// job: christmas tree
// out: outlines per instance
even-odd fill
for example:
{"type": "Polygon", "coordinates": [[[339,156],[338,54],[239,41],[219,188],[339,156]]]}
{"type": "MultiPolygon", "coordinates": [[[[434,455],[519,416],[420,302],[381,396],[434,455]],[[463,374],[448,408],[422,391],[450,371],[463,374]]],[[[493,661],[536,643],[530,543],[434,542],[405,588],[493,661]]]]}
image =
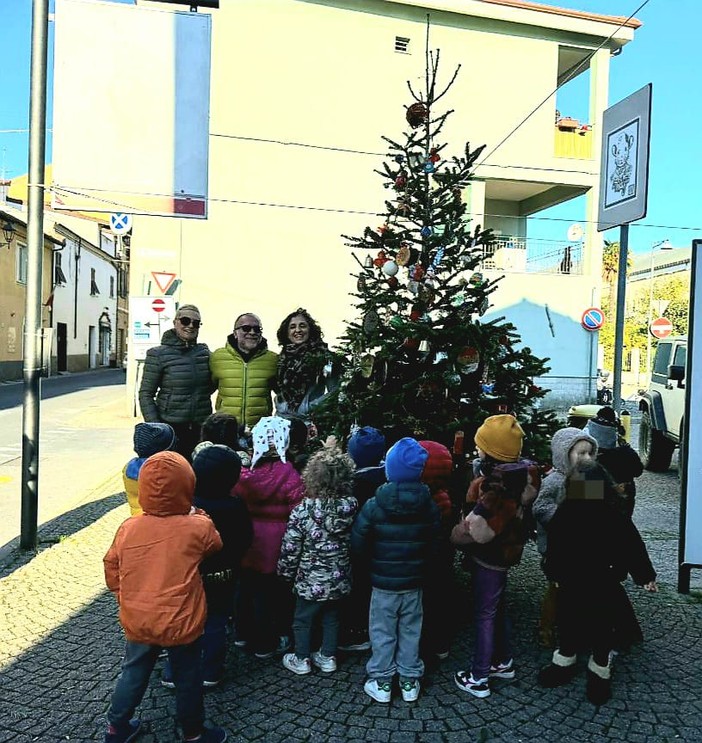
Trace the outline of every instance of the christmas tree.
{"type": "Polygon", "coordinates": [[[408,84],[413,101],[406,109],[408,128],[401,142],[383,136],[389,150],[379,174],[391,195],[385,201],[384,223],[376,227],[367,226],[360,237],[343,235],[359,265],[355,295],[360,319],[349,323],[337,349],[346,366],[337,389],[318,409],[315,419],[323,430],[344,438],[354,426],[372,425],[390,433],[391,439],[406,435],[437,440],[458,451],[462,436],[469,452],[475,431],[488,415],[512,412],[526,430],[525,453],[546,462],[551,458],[548,443],[555,421],[553,414],[540,409],[540,400],[547,392],[532,381],[547,372],[546,359],[536,358],[528,347],[521,347],[516,327],[502,318],[481,321],[500,278],[487,278],[479,268],[491,251],[491,232],[470,224],[462,194],[471,179],[473,166],[484,148],[471,149],[467,143],[463,155],[447,157],[447,144],[438,140],[451,109],[438,114],[436,104],[451,88],[459,69],[441,92],[437,89],[439,52],[427,55],[426,90],[420,95],[408,84]]]}

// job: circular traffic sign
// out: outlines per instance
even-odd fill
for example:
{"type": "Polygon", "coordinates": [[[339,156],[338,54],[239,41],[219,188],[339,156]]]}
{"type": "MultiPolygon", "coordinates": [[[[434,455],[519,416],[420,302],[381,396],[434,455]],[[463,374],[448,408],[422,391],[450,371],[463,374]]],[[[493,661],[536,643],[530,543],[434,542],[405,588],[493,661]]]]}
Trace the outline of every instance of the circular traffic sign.
{"type": "Polygon", "coordinates": [[[152,306],[151,304],[153,310],[158,313],[163,312],[166,308],[166,303],[163,299],[157,298],[152,301],[152,306]]]}
{"type": "Polygon", "coordinates": [[[110,228],[114,235],[124,235],[129,233],[132,228],[132,217],[130,214],[118,213],[114,213],[110,215],[110,228]]]}
{"type": "Polygon", "coordinates": [[[662,339],[666,338],[672,334],[673,330],[672,322],[668,319],[664,317],[658,317],[651,322],[649,326],[649,331],[652,336],[658,339],[662,339]]]}
{"type": "Polygon", "coordinates": [[[594,331],[598,330],[603,326],[605,319],[602,309],[595,307],[590,307],[583,312],[581,319],[581,323],[582,327],[589,331],[594,331]]]}

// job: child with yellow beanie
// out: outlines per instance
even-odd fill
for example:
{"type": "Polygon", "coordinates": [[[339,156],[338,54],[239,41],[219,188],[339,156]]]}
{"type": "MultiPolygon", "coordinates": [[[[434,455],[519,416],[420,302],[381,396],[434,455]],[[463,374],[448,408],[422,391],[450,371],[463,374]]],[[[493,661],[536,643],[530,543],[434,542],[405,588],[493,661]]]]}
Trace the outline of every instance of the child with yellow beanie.
{"type": "Polygon", "coordinates": [[[535,499],[540,482],[537,466],[520,458],[524,433],[515,416],[505,414],[488,417],[476,432],[475,441],[478,453],[474,478],[469,487],[466,500],[473,510],[452,530],[451,541],[466,550],[470,556],[473,588],[476,636],[472,670],[456,672],[454,679],[458,688],[479,698],[490,696],[490,679],[513,679],[515,675],[510,634],[510,625],[505,606],[505,592],[508,569],[520,561],[526,537],[523,518],[525,508],[535,499]]]}

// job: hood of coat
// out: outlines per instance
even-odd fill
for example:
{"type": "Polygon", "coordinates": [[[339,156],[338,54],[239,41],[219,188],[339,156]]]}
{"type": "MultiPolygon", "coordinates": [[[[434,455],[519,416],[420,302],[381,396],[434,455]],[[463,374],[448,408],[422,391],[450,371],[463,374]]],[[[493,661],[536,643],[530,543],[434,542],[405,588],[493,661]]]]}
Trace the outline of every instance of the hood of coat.
{"type": "Polygon", "coordinates": [[[241,460],[238,454],[229,447],[219,444],[215,444],[200,449],[194,457],[192,466],[196,477],[195,497],[211,499],[229,497],[233,486],[238,482],[241,470],[241,460]]]}
{"type": "Polygon", "coordinates": [[[139,473],[139,503],[145,514],[158,516],[187,515],[191,509],[195,487],[195,475],[192,468],[185,458],[175,452],[167,451],[157,453],[147,459],[142,466],[139,473]]]}
{"type": "Polygon", "coordinates": [[[584,430],[573,427],[569,427],[558,430],[553,436],[551,441],[552,457],[552,462],[555,469],[567,476],[571,475],[572,468],[569,459],[569,453],[573,446],[580,441],[587,441],[592,445],[593,449],[592,455],[593,459],[597,454],[598,446],[598,442],[584,430]]]}
{"type": "Polygon", "coordinates": [[[434,441],[419,441],[420,446],[428,452],[428,457],[425,463],[421,478],[421,482],[425,483],[432,489],[439,488],[443,488],[447,486],[453,467],[453,462],[451,454],[446,446],[434,441]]]}
{"type": "Polygon", "coordinates": [[[386,512],[399,515],[413,513],[419,513],[429,507],[433,502],[428,486],[419,482],[406,482],[402,483],[388,482],[379,487],[375,494],[376,501],[386,512]]]}
{"type": "Polygon", "coordinates": [[[311,538],[315,539],[315,526],[332,535],[338,535],[349,534],[357,509],[357,500],[352,497],[345,497],[334,499],[329,498],[323,499],[306,497],[299,506],[305,511],[306,516],[313,525],[310,534],[311,538]]]}

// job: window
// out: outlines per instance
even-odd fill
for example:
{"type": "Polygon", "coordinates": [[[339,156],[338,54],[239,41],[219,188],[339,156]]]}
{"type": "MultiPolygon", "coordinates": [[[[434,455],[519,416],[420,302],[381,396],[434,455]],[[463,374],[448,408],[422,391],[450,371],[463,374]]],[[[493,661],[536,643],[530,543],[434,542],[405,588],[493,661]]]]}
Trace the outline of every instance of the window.
{"type": "Polygon", "coordinates": [[[395,52],[409,54],[410,52],[409,48],[410,42],[410,38],[406,37],[396,36],[394,48],[395,52]]]}
{"type": "Polygon", "coordinates": [[[96,282],[96,272],[94,268],[91,268],[91,296],[95,296],[100,294],[98,286],[96,282]]]}
{"type": "Polygon", "coordinates": [[[681,345],[676,348],[672,365],[686,367],[686,355],[687,347],[681,345]]]}
{"type": "Polygon", "coordinates": [[[109,294],[110,298],[114,298],[115,294],[115,280],[114,276],[110,276],[109,280],[110,284],[110,289],[109,294]]]}
{"type": "Polygon", "coordinates": [[[61,284],[62,285],[67,283],[66,277],[62,269],[62,252],[54,252],[54,284],[57,285],[61,284]]]}
{"type": "Polygon", "coordinates": [[[656,353],[653,369],[653,374],[664,375],[667,379],[667,372],[672,350],[672,343],[659,343],[656,353]]]}
{"type": "Polygon", "coordinates": [[[120,266],[117,270],[117,281],[118,293],[119,297],[123,298],[127,298],[128,286],[128,276],[127,272],[124,268],[120,266]]]}
{"type": "Polygon", "coordinates": [[[18,283],[25,284],[27,283],[28,259],[28,255],[27,246],[19,243],[17,244],[16,259],[16,280],[18,283]]]}

